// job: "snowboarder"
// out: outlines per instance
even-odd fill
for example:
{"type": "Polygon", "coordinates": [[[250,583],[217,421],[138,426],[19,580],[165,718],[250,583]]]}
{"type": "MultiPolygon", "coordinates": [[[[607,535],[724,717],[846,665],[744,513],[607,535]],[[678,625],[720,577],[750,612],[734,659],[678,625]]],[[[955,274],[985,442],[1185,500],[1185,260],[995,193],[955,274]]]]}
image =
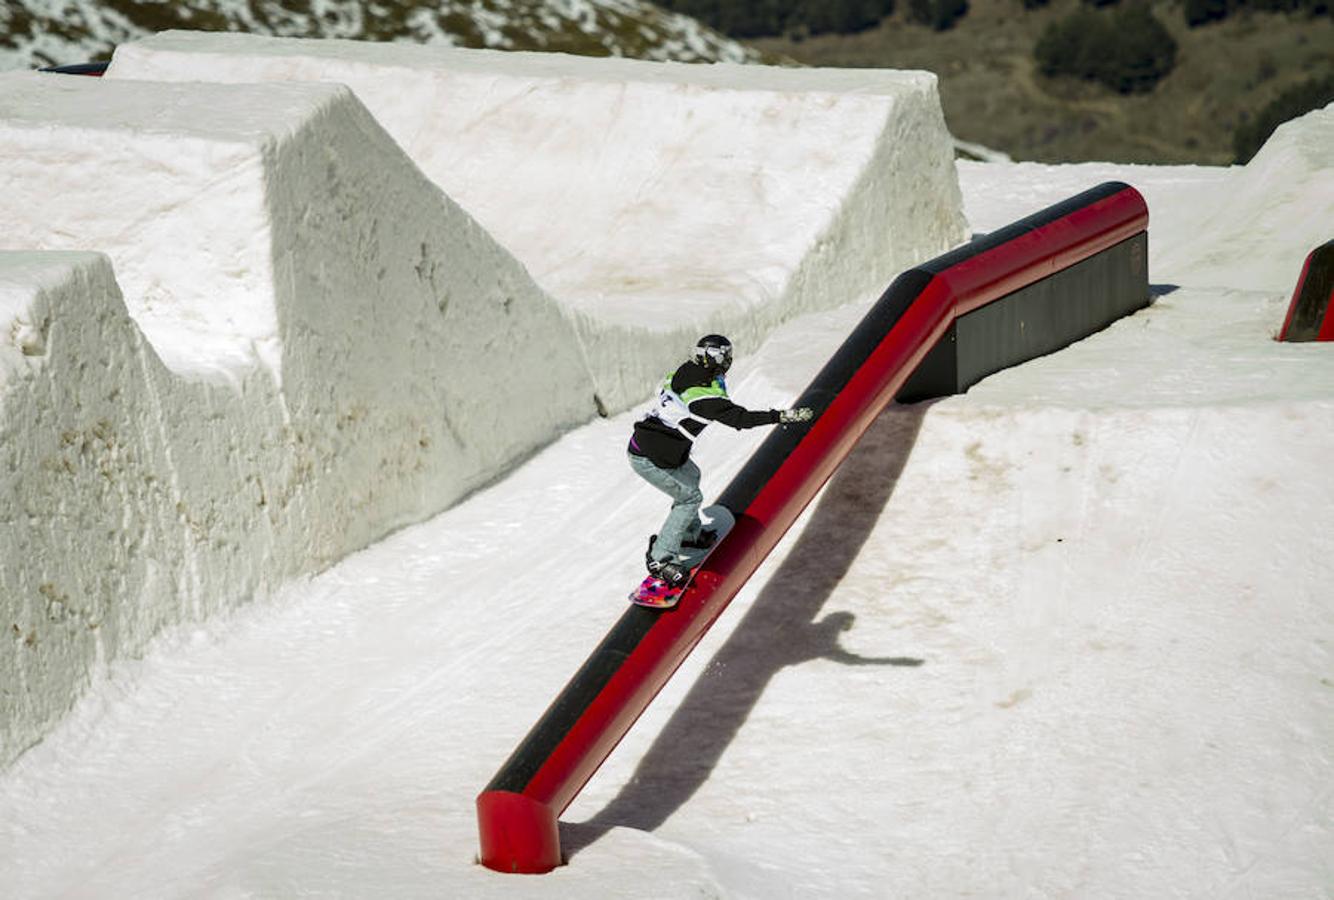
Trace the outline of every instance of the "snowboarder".
{"type": "Polygon", "coordinates": [[[812,410],[806,407],[783,410],[751,411],[729,400],[724,377],[732,362],[732,344],[722,335],[712,334],[701,337],[687,360],[662,382],[655,405],[635,424],[628,448],[630,465],[645,481],[672,497],[672,507],[658,534],[650,540],[646,561],[649,573],[673,587],[686,583],[691,573],[680,561],[681,547],[710,547],[717,534],[702,527],[698,514],[703,498],[699,487],[701,471],[689,458],[693,443],[711,420],[739,429],[811,420],[812,410]]]}

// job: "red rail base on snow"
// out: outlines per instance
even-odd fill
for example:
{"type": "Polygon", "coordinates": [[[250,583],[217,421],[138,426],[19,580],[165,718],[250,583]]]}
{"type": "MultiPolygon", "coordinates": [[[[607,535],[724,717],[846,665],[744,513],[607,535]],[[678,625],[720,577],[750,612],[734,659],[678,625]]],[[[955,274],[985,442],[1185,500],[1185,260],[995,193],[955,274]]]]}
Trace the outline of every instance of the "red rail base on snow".
{"type": "Polygon", "coordinates": [[[1334,239],[1311,251],[1306,259],[1292,297],[1279,340],[1289,342],[1318,341],[1334,341],[1334,239]]]}
{"type": "Polygon", "coordinates": [[[809,424],[776,428],[716,501],[733,512],[737,523],[705,563],[675,609],[660,612],[631,605],[477,798],[482,864],[499,872],[546,873],[562,863],[557,819],[873,422],[938,342],[949,348],[944,383],[961,390],[982,374],[1055,349],[1049,339],[1059,331],[1064,346],[1149,303],[1145,257],[1148,214],[1142,195],[1126,184],[1106,183],[900,275],[797,400],[817,413],[809,424]],[[1033,344],[1027,336],[1046,331],[1045,345],[1033,344]]]}

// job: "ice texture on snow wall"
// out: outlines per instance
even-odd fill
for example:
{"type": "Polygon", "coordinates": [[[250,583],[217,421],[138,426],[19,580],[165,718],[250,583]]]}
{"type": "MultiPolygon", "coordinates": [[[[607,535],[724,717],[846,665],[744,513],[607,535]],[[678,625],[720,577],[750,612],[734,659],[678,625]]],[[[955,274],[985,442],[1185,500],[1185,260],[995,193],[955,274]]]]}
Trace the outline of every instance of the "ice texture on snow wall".
{"type": "Polygon", "coordinates": [[[164,625],[199,619],[321,568],[400,526],[437,512],[570,426],[596,415],[593,386],[576,348],[571,320],[471,218],[427,181],[345,87],[313,84],[192,85],[121,82],[19,73],[0,78],[0,155],[7,160],[0,186],[0,232],[18,253],[0,254],[3,275],[0,481],[8,501],[0,519],[0,620],[12,639],[0,644],[1,764],[38,739],[109,660],[138,653],[164,625]],[[30,252],[100,250],[104,256],[30,252]]]}
{"type": "Polygon", "coordinates": [[[422,170],[520,259],[541,285],[576,315],[600,395],[611,410],[637,403],[699,333],[721,330],[744,347],[754,347],[773,327],[797,314],[875,296],[898,271],[936,255],[966,238],[951,142],[941,113],[934,76],[927,72],[798,69],[729,65],[706,66],[334,41],[301,41],[241,35],[170,32],[118,47],[107,77],[222,81],[309,80],[347,83],[422,170]]]}

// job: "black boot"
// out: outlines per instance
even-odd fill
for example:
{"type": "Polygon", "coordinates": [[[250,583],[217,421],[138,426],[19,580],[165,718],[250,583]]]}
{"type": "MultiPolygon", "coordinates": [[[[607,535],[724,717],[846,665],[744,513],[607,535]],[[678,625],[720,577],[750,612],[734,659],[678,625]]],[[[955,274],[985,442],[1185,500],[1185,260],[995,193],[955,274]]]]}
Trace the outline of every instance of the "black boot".
{"type": "Polygon", "coordinates": [[[690,570],[674,562],[667,562],[651,561],[648,566],[650,574],[660,579],[671,587],[680,587],[688,581],[690,576],[690,570]]]}

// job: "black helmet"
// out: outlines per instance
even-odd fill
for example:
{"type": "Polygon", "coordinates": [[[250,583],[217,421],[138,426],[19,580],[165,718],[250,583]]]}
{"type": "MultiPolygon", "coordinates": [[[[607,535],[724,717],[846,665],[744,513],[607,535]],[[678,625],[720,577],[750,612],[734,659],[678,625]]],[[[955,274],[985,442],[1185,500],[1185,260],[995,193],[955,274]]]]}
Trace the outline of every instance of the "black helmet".
{"type": "Polygon", "coordinates": [[[716,334],[711,334],[700,338],[692,352],[691,358],[709,371],[723,373],[727,372],[732,362],[732,344],[726,337],[716,334]]]}

